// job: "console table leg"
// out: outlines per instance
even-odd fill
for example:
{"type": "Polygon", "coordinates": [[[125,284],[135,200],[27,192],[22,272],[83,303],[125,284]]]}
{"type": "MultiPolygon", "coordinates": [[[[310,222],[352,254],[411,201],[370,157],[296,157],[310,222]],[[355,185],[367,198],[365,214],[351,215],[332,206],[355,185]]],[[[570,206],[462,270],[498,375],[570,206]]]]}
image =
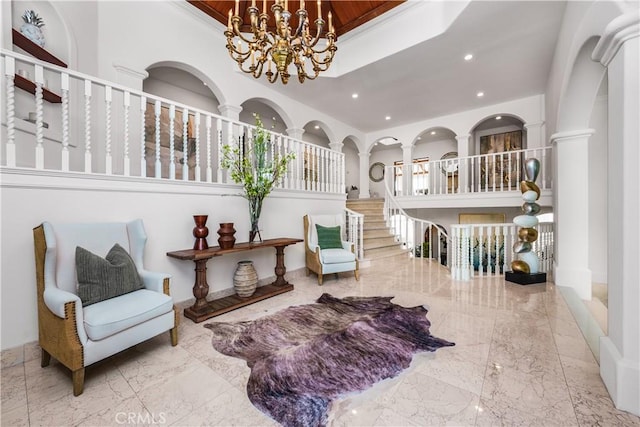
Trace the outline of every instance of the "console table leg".
{"type": "Polygon", "coordinates": [[[195,303],[191,308],[194,310],[198,310],[206,306],[207,304],[206,298],[209,292],[209,288],[206,277],[206,264],[209,259],[194,260],[196,266],[195,269],[195,283],[193,289],[193,294],[196,299],[195,303]]]}
{"type": "Polygon", "coordinates": [[[284,276],[286,272],[286,268],[284,262],[284,246],[276,246],[276,264],[275,271],[276,279],[273,284],[277,286],[282,286],[290,284],[285,280],[284,276]]]}

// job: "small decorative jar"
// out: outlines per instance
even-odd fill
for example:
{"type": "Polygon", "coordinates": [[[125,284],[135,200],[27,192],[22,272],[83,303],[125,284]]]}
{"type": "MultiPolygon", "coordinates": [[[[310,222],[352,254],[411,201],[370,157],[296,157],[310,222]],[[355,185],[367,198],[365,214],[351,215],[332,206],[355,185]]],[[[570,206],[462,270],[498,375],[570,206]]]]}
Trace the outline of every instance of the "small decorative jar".
{"type": "Polygon", "coordinates": [[[206,226],[206,222],[208,218],[208,215],[193,215],[195,226],[193,230],[193,235],[196,239],[194,243],[194,250],[203,250],[208,248],[208,244],[206,238],[208,235],[209,231],[206,226]]]}
{"type": "Polygon", "coordinates": [[[233,281],[234,287],[237,295],[243,298],[250,297],[255,292],[258,281],[258,276],[252,261],[248,260],[238,261],[236,270],[234,274],[233,281]]]}
{"type": "Polygon", "coordinates": [[[218,241],[219,247],[222,249],[230,249],[234,246],[236,239],[234,235],[237,232],[234,228],[234,223],[219,223],[220,227],[217,232],[219,236],[218,241]]]}

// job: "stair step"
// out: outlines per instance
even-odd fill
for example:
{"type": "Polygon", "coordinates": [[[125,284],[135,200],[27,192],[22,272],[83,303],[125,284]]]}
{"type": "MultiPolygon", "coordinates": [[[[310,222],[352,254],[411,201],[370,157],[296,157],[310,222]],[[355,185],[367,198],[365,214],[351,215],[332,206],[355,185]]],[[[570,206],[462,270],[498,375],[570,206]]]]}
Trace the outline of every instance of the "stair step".
{"type": "Polygon", "coordinates": [[[366,230],[375,230],[384,229],[388,230],[388,226],[387,226],[385,221],[371,221],[369,222],[365,222],[363,225],[363,229],[366,230]]]}
{"type": "Polygon", "coordinates": [[[378,212],[379,213],[373,214],[366,214],[364,220],[365,224],[367,222],[375,222],[384,221],[385,219],[383,214],[378,212]]]}
{"type": "Polygon", "coordinates": [[[382,237],[386,237],[391,236],[391,234],[387,227],[383,228],[375,229],[368,229],[364,230],[363,239],[366,240],[372,238],[382,237]]]}
{"type": "Polygon", "coordinates": [[[365,258],[370,259],[377,259],[401,255],[405,255],[409,252],[404,249],[399,245],[398,245],[394,247],[389,247],[366,250],[365,249],[364,254],[365,258]]]}
{"type": "Polygon", "coordinates": [[[394,236],[389,235],[382,237],[368,238],[364,240],[364,250],[366,251],[372,249],[387,247],[393,246],[397,246],[398,244],[396,241],[394,236]]]}

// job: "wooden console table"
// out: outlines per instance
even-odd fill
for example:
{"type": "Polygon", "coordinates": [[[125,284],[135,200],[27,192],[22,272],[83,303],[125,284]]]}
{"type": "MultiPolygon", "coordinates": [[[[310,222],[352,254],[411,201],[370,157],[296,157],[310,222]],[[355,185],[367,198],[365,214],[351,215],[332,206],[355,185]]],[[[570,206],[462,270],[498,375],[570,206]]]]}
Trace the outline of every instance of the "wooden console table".
{"type": "Polygon", "coordinates": [[[300,239],[288,238],[277,238],[255,243],[237,243],[230,249],[222,249],[217,246],[202,250],[196,250],[192,249],[168,252],[167,256],[183,260],[191,260],[195,262],[195,283],[193,289],[193,294],[196,299],[194,305],[184,310],[184,316],[198,323],[210,318],[259,301],[293,290],[293,285],[287,282],[284,277],[286,270],[284,263],[284,247],[304,241],[300,239]],[[206,277],[206,264],[209,259],[227,254],[241,252],[270,247],[276,248],[276,264],[275,269],[276,279],[273,283],[257,288],[254,294],[247,298],[243,298],[233,295],[218,299],[207,301],[209,287],[206,277]]]}

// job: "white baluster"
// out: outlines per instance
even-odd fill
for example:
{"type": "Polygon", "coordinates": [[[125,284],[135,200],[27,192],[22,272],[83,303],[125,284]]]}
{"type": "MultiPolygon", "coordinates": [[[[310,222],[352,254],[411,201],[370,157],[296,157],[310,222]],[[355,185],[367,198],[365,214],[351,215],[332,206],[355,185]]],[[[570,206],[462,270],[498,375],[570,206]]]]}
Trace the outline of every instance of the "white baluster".
{"type": "MultiPolygon", "coordinates": [[[[155,118],[155,178],[161,178],[161,167],[160,154],[161,150],[160,137],[161,137],[160,128],[161,101],[157,100],[156,99],[154,108],[155,118]]],[[[173,121],[171,121],[170,129],[173,130],[173,121]]],[[[171,144],[174,142],[171,138],[171,144]]],[[[171,152],[171,157],[173,154],[171,152]]]]}
{"type": "Polygon", "coordinates": [[[303,164],[305,155],[304,146],[299,142],[295,140],[296,154],[297,152],[296,161],[296,188],[299,190],[304,188],[303,164]]]}
{"type": "Polygon", "coordinates": [[[188,109],[184,109],[182,117],[183,119],[183,153],[182,176],[182,180],[186,182],[189,178],[189,166],[188,162],[189,158],[189,138],[188,127],[189,111],[188,109]]]}
{"type": "MultiPolygon", "coordinates": [[[[276,153],[278,153],[276,158],[282,158],[283,154],[282,147],[282,135],[280,135],[276,137],[277,143],[276,153]]],[[[279,179],[276,186],[282,188],[284,187],[284,179],[286,175],[286,169],[283,175],[279,179]]]]}
{"type": "Polygon", "coordinates": [[[66,72],[61,74],[62,108],[62,144],[61,161],[62,171],[69,171],[70,163],[69,154],[69,76],[66,72]]]}
{"type": "Polygon", "coordinates": [[[6,159],[6,165],[9,167],[15,167],[16,163],[15,134],[15,88],[14,84],[15,72],[15,59],[7,56],[5,59],[5,72],[6,88],[7,130],[6,159]]]}
{"type": "Polygon", "coordinates": [[[200,183],[201,179],[200,154],[200,113],[196,111],[194,121],[195,119],[195,158],[196,162],[194,172],[194,180],[200,183]]]}
{"type": "Polygon", "coordinates": [[[43,90],[44,78],[43,67],[39,65],[35,65],[35,76],[36,90],[35,94],[36,108],[36,138],[35,161],[36,169],[44,169],[44,163],[43,128],[43,90]]]}
{"type": "Polygon", "coordinates": [[[85,89],[84,93],[85,101],[85,165],[85,172],[90,174],[92,170],[91,145],[91,92],[92,90],[91,81],[85,79],[85,89]]]}
{"type": "Polygon", "coordinates": [[[146,97],[142,96],[140,99],[140,177],[146,177],[147,162],[146,157],[145,124],[146,108],[147,106],[146,97]]]}
{"type": "Polygon", "coordinates": [[[111,112],[112,92],[112,88],[109,86],[105,86],[105,172],[108,176],[112,174],[112,165],[111,142],[111,112]]]}
{"type": "MultiPolygon", "coordinates": [[[[205,121],[205,126],[207,129],[207,182],[213,182],[213,170],[211,166],[211,116],[207,114],[207,117],[205,121]]],[[[220,119],[216,119],[218,120],[218,131],[220,128],[220,119]]],[[[220,177],[221,172],[219,167],[218,170],[218,177],[220,177]]],[[[220,178],[217,179],[220,181],[220,178]]],[[[218,147],[220,146],[218,143],[218,147]]],[[[220,156],[218,153],[218,157],[220,156]]]]}
{"type": "Polygon", "coordinates": [[[322,149],[319,148],[320,156],[320,164],[319,187],[319,191],[326,192],[326,150],[322,149]]]}
{"type": "MultiPolygon", "coordinates": [[[[227,122],[227,138],[228,144],[232,144],[232,146],[238,144],[239,148],[240,148],[240,153],[242,153],[242,147],[239,143],[234,137],[233,127],[233,123],[231,121],[227,122]]],[[[225,182],[226,184],[229,180],[229,173],[227,173],[225,177],[225,182]]]]}
{"type": "Polygon", "coordinates": [[[124,115],[124,145],[123,160],[124,176],[130,176],[130,158],[129,154],[130,144],[129,113],[130,105],[130,92],[125,90],[123,99],[124,115]]]}
{"type": "MultiPolygon", "coordinates": [[[[171,104],[169,107],[169,180],[175,180],[176,177],[175,152],[175,105],[171,104]]],[[[184,144],[183,149],[184,151],[184,144]]]]}
{"type": "MultiPolygon", "coordinates": [[[[216,182],[221,183],[223,180],[221,163],[223,155],[222,152],[222,144],[223,146],[222,137],[223,134],[222,129],[222,122],[221,118],[216,118],[216,133],[217,155],[217,178],[216,182]]],[[[208,131],[209,133],[207,137],[209,141],[210,136],[211,118],[212,117],[208,116],[208,131]]]]}

